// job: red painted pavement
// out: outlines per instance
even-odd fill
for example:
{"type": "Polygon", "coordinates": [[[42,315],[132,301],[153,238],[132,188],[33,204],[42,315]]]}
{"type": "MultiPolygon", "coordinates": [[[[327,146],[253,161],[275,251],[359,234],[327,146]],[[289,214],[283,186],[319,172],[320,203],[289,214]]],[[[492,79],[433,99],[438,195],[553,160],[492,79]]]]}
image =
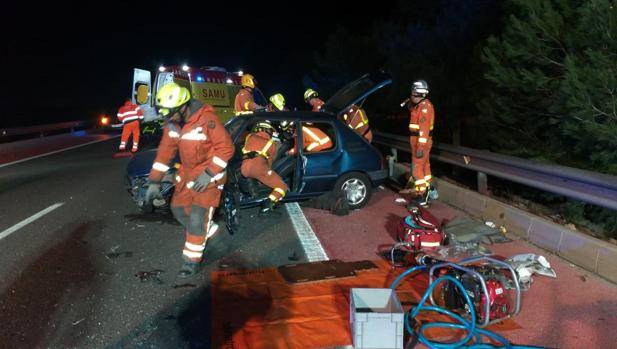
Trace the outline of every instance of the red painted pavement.
{"type": "MultiPolygon", "coordinates": [[[[513,319],[523,328],[499,333],[515,344],[543,346],[557,348],[617,348],[617,286],[573,265],[562,259],[523,241],[514,241],[509,243],[488,246],[496,255],[507,256],[522,253],[532,253],[545,256],[557,274],[557,279],[534,275],[534,282],[529,291],[523,292],[522,311],[513,319]]],[[[379,249],[386,249],[395,242],[396,226],[401,218],[407,214],[404,206],[394,201],[399,195],[387,189],[375,193],[368,205],[364,209],[353,211],[347,216],[339,217],[322,210],[303,209],[307,218],[330,258],[350,261],[379,258],[379,249]]],[[[452,218],[466,214],[438,201],[431,205],[429,211],[440,220],[452,218]]]]}

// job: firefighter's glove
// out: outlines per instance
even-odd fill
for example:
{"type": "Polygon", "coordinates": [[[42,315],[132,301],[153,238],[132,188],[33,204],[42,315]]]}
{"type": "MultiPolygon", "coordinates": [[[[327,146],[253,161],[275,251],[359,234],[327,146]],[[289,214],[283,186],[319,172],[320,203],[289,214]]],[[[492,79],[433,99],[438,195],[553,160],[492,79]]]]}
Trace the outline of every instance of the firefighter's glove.
{"type": "Polygon", "coordinates": [[[415,157],[419,159],[422,158],[423,158],[424,154],[422,150],[420,149],[418,149],[415,154],[415,157]]]}
{"type": "Polygon", "coordinates": [[[151,204],[155,198],[159,197],[161,193],[161,187],[160,183],[156,183],[152,182],[148,184],[148,188],[145,195],[145,203],[147,204],[151,204]]]}
{"type": "Polygon", "coordinates": [[[203,192],[208,186],[212,181],[212,176],[205,172],[203,172],[198,178],[194,180],[194,183],[191,189],[198,192],[203,192]]]}

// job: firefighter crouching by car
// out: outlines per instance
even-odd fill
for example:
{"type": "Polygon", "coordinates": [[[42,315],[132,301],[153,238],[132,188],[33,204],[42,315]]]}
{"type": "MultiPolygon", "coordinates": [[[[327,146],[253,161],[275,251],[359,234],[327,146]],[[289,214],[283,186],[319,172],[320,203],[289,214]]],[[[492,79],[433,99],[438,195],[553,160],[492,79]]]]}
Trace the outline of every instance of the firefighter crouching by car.
{"type": "Polygon", "coordinates": [[[369,126],[368,118],[366,113],[363,109],[356,105],[352,105],[348,111],[343,114],[342,118],[345,123],[353,130],[358,134],[365,138],[371,144],[373,136],[369,126]]]}
{"type": "Polygon", "coordinates": [[[325,103],[319,98],[318,97],[318,92],[310,88],[305,91],[304,95],[304,99],[306,103],[307,103],[312,107],[312,111],[314,112],[318,112],[325,103]]]}
{"type": "Polygon", "coordinates": [[[181,277],[188,277],[198,272],[208,238],[214,233],[212,217],[219,204],[222,190],[226,179],[225,171],[227,163],[234,153],[234,147],[230,136],[219,120],[212,106],[203,104],[195,99],[191,99],[189,90],[174,83],[168,83],[160,89],[156,97],[156,104],[160,114],[167,118],[162,137],[149,178],[149,184],[145,200],[149,203],[160,194],[160,182],[169,168],[170,163],[179,151],[181,166],[177,173],[175,189],[170,205],[173,214],[186,230],[186,239],[183,250],[183,264],[178,274],[181,277]]]}
{"type": "Polygon", "coordinates": [[[251,74],[244,74],[241,78],[241,88],[237,94],[235,98],[234,107],[236,116],[239,115],[254,113],[253,112],[258,109],[262,109],[263,107],[254,102],[253,91],[256,85],[256,81],[251,74]]]}
{"type": "Polygon", "coordinates": [[[270,103],[266,106],[266,111],[270,112],[281,111],[288,111],[288,108],[285,107],[285,100],[284,96],[280,93],[279,93],[272,95],[269,99],[270,103]]]}
{"type": "MultiPolygon", "coordinates": [[[[319,152],[333,147],[333,142],[327,134],[312,124],[306,123],[308,124],[302,126],[302,136],[303,150],[307,152],[319,152]]],[[[294,146],[286,153],[289,155],[295,155],[297,152],[296,148],[297,146],[297,140],[295,128],[293,122],[282,121],[280,125],[281,130],[291,135],[294,140],[294,146]]]]}
{"type": "Polygon", "coordinates": [[[132,147],[131,152],[137,152],[140,138],[140,121],[144,119],[143,111],[136,104],[132,103],[130,99],[127,99],[123,105],[119,109],[117,115],[118,120],[123,123],[123,128],[119,147],[119,151],[125,151],[128,138],[132,135],[133,146],[132,147]]]}
{"type": "Polygon", "coordinates": [[[412,85],[410,100],[410,119],[409,123],[410,139],[410,145],[412,157],[412,174],[414,182],[413,184],[416,195],[416,200],[419,204],[424,206],[428,204],[429,198],[429,191],[432,190],[431,184],[432,180],[429,157],[432,144],[432,135],[434,123],[434,107],[427,97],[429,92],[429,88],[427,82],[423,80],[417,80],[412,85]]]}
{"type": "Polygon", "coordinates": [[[243,155],[243,161],[241,167],[241,171],[242,175],[248,178],[253,178],[265,185],[273,189],[266,202],[260,211],[260,215],[278,215],[279,213],[273,211],[277,203],[284,198],[288,189],[287,185],[277,173],[271,169],[272,163],[277,152],[278,145],[272,137],[272,135],[275,130],[269,122],[264,121],[256,124],[246,138],[245,144],[242,149],[243,155]]]}

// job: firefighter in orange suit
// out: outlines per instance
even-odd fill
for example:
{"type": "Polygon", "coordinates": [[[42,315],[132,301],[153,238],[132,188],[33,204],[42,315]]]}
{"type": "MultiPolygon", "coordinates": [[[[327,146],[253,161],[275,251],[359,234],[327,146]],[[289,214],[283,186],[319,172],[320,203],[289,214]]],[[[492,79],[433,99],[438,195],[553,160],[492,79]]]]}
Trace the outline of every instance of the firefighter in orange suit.
{"type": "Polygon", "coordinates": [[[356,105],[352,105],[348,111],[342,116],[344,122],[352,129],[357,133],[362,136],[371,144],[373,136],[369,126],[369,122],[366,113],[363,109],[356,105]]]}
{"type": "Polygon", "coordinates": [[[121,141],[119,147],[119,151],[125,151],[128,139],[132,134],[133,145],[131,151],[136,152],[137,151],[140,137],[140,126],[139,128],[140,121],[144,118],[142,110],[135,104],[131,102],[128,98],[123,105],[119,109],[117,115],[118,120],[123,123],[123,129],[121,137],[121,141]]]}
{"type": "Polygon", "coordinates": [[[315,112],[319,111],[324,104],[324,102],[319,98],[318,97],[318,92],[310,88],[305,91],[304,95],[304,99],[306,103],[307,103],[312,107],[312,111],[315,112]]]}
{"type": "Polygon", "coordinates": [[[413,82],[410,99],[410,120],[408,125],[410,133],[410,143],[412,158],[412,174],[414,182],[413,184],[418,202],[422,205],[428,204],[428,192],[431,186],[432,178],[430,167],[429,157],[432,144],[432,132],[434,124],[434,107],[427,97],[429,92],[429,88],[427,82],[423,80],[413,82]]]}
{"type": "Polygon", "coordinates": [[[203,104],[195,99],[191,99],[189,90],[174,83],[168,83],[160,89],[156,97],[156,104],[160,114],[167,118],[162,137],[152,169],[149,176],[149,184],[145,199],[149,203],[160,194],[160,183],[178,152],[182,165],[177,172],[175,190],[170,204],[173,214],[186,230],[186,239],[183,250],[184,263],[177,276],[188,277],[198,272],[207,240],[213,233],[212,228],[215,224],[212,220],[215,208],[219,206],[221,194],[226,178],[227,163],[234,153],[234,147],[230,136],[219,120],[212,106],[203,104]]]}
{"type": "Polygon", "coordinates": [[[248,178],[253,178],[273,189],[266,202],[260,211],[261,215],[271,215],[279,213],[273,211],[277,203],[284,198],[288,189],[287,185],[278,174],[271,169],[273,159],[277,152],[278,145],[272,137],[275,130],[269,122],[264,121],[256,124],[246,138],[245,144],[242,149],[243,155],[243,161],[241,167],[241,171],[242,175],[248,178]]]}
{"type": "MultiPolygon", "coordinates": [[[[310,124],[302,125],[303,149],[307,152],[318,152],[329,149],[333,147],[333,142],[327,134],[320,129],[310,124]]],[[[283,132],[289,132],[293,134],[295,139],[295,131],[288,130],[293,127],[293,122],[282,121],[280,127],[283,132]]],[[[295,144],[294,147],[288,151],[288,155],[295,155],[297,151],[295,144]]]]}
{"type": "Polygon", "coordinates": [[[234,109],[235,107],[235,114],[238,115],[246,114],[254,112],[255,110],[263,108],[263,107],[256,103],[255,103],[253,95],[253,90],[256,86],[256,82],[253,76],[249,74],[244,74],[241,78],[241,88],[235,98],[234,109]]]}

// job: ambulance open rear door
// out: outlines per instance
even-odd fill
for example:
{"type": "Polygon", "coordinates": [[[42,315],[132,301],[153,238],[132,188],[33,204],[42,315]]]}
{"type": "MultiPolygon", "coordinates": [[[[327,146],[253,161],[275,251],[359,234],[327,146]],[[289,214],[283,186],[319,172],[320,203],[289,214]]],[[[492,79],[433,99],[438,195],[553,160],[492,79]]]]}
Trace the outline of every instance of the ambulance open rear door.
{"type": "Polygon", "coordinates": [[[152,86],[151,81],[151,75],[150,71],[134,68],[134,72],[132,90],[132,102],[138,105],[142,109],[144,116],[144,122],[155,120],[158,116],[153,106],[152,86]]]}

